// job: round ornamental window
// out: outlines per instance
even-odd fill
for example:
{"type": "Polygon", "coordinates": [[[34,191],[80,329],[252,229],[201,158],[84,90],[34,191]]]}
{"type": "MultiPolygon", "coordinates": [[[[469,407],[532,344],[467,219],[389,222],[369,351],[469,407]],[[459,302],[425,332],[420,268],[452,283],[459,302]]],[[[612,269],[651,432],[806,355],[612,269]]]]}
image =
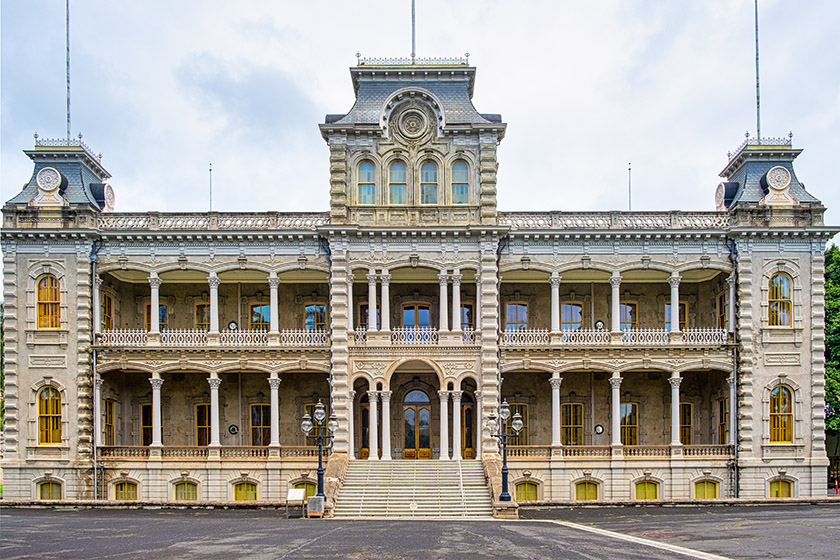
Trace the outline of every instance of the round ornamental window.
{"type": "Polygon", "coordinates": [[[781,191],[789,187],[791,180],[791,176],[788,170],[781,166],[775,166],[768,171],[766,177],[767,185],[772,189],[776,191],[781,191]]]}
{"type": "Polygon", "coordinates": [[[45,192],[52,192],[58,189],[61,183],[61,175],[57,170],[51,167],[44,167],[36,174],[36,182],[40,189],[45,192]]]}
{"type": "Polygon", "coordinates": [[[406,138],[417,138],[425,132],[428,126],[427,116],[422,111],[415,109],[409,109],[402,113],[399,119],[399,130],[406,138]]]}

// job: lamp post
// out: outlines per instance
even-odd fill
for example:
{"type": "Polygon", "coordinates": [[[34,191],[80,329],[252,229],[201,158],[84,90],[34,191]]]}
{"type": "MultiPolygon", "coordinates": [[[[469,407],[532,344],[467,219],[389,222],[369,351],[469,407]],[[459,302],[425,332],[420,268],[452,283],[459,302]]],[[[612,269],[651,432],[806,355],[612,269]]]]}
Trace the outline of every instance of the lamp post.
{"type": "MultiPolygon", "coordinates": [[[[508,491],[507,443],[507,421],[510,417],[510,407],[505,399],[499,407],[499,415],[501,422],[497,421],[495,415],[491,414],[487,423],[487,426],[492,436],[499,439],[502,449],[503,456],[502,477],[502,490],[499,497],[499,501],[511,501],[511,497],[508,491]]],[[[524,425],[520,414],[518,412],[513,415],[511,423],[511,427],[515,435],[518,435],[524,425]]]]}
{"type": "Polygon", "coordinates": [[[324,434],[324,422],[326,419],[325,407],[319,399],[314,411],[314,422],[308,413],[304,415],[301,424],[302,430],[308,437],[314,426],[316,433],[316,441],[318,448],[317,492],[316,496],[323,498],[325,497],[323,485],[324,470],[322,461],[323,451],[323,447],[327,438],[331,440],[338,425],[337,418],[334,412],[331,414],[326,426],[328,434],[324,434]]]}

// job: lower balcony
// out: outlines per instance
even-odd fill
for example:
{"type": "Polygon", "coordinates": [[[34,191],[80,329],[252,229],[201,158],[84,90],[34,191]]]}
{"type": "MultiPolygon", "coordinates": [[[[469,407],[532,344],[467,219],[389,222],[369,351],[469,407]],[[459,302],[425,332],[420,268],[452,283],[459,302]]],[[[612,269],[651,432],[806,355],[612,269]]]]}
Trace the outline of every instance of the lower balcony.
{"type": "Polygon", "coordinates": [[[210,333],[205,330],[187,329],[170,329],[157,333],[151,333],[143,329],[115,329],[97,333],[97,343],[104,347],[163,347],[196,348],[211,347],[234,348],[286,347],[291,348],[325,348],[330,346],[330,338],[327,332],[302,329],[281,330],[276,334],[261,330],[239,330],[210,333]]]}
{"type": "Polygon", "coordinates": [[[507,348],[525,348],[615,346],[654,347],[681,346],[698,347],[721,346],[728,344],[727,330],[712,328],[692,328],[679,332],[670,332],[665,329],[638,329],[616,333],[601,329],[582,329],[555,332],[545,329],[525,329],[502,331],[501,336],[501,346],[507,348]]]}
{"type": "MultiPolygon", "coordinates": [[[[99,446],[98,451],[99,460],[122,461],[144,460],[158,457],[163,460],[191,460],[220,459],[245,460],[292,459],[318,459],[318,448],[314,446],[281,446],[277,447],[255,446],[224,446],[218,447],[196,446],[168,446],[160,447],[138,446],[99,446]]],[[[330,450],[326,448],[322,451],[325,458],[329,456],[330,450]]]]}
{"type": "Polygon", "coordinates": [[[733,445],[705,444],[676,446],[666,445],[651,445],[621,446],[614,448],[610,446],[593,446],[579,445],[559,446],[543,445],[509,446],[507,450],[509,460],[530,460],[549,459],[553,457],[569,460],[607,460],[613,457],[622,457],[629,460],[648,459],[664,459],[681,456],[686,458],[715,460],[735,458],[733,445]]]}

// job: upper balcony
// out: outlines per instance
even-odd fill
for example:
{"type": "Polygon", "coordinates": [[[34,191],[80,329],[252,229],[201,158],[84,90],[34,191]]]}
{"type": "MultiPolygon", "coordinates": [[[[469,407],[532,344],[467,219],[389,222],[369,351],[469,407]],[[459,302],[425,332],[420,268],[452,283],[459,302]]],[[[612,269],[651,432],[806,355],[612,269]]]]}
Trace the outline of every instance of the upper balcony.
{"type": "Polygon", "coordinates": [[[548,329],[526,329],[506,331],[501,332],[501,347],[510,349],[523,348],[546,348],[607,347],[611,346],[632,347],[713,347],[726,345],[729,341],[727,330],[718,328],[685,328],[680,332],[672,332],[668,329],[637,329],[614,333],[604,329],[579,328],[575,330],[552,332],[548,329]]]}
{"type": "Polygon", "coordinates": [[[227,330],[212,334],[203,329],[167,329],[157,333],[151,333],[144,329],[112,329],[97,334],[97,343],[102,346],[127,348],[144,347],[164,347],[195,348],[211,347],[232,348],[329,348],[330,338],[328,332],[316,330],[294,329],[282,330],[276,334],[263,330],[227,330]]]}

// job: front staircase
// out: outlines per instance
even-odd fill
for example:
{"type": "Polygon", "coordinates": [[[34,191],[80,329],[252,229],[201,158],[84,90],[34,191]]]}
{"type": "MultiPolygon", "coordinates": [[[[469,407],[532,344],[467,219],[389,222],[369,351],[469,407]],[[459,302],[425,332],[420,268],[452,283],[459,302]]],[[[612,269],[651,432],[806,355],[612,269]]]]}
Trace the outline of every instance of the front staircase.
{"type": "Polygon", "coordinates": [[[440,517],[471,518],[492,517],[492,503],[481,460],[393,460],[385,461],[351,460],[348,465],[344,483],[338,493],[334,513],[335,517],[440,517]]]}

